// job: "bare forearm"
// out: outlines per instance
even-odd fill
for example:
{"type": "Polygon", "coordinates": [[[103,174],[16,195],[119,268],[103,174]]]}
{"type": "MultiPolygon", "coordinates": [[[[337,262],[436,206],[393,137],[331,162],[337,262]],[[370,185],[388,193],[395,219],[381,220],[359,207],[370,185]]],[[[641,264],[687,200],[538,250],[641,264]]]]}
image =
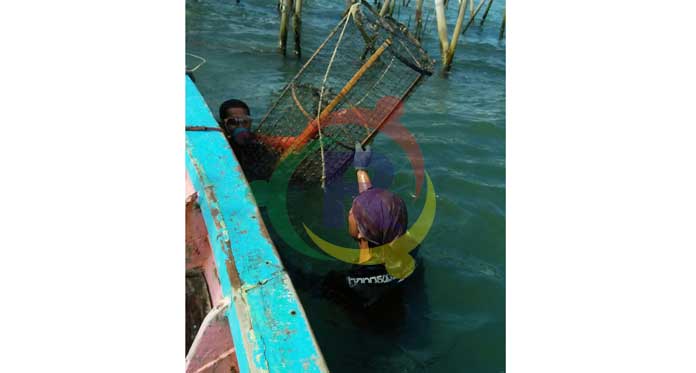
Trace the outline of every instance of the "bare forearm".
{"type": "Polygon", "coordinates": [[[371,183],[369,176],[366,170],[357,170],[357,177],[358,183],[359,193],[361,193],[366,190],[367,190],[372,186],[371,183]]]}
{"type": "Polygon", "coordinates": [[[359,193],[361,193],[371,188],[371,182],[367,172],[367,168],[370,162],[371,156],[371,150],[369,145],[364,148],[362,146],[359,142],[356,142],[355,147],[355,151],[354,155],[353,164],[357,172],[357,177],[359,193]]]}

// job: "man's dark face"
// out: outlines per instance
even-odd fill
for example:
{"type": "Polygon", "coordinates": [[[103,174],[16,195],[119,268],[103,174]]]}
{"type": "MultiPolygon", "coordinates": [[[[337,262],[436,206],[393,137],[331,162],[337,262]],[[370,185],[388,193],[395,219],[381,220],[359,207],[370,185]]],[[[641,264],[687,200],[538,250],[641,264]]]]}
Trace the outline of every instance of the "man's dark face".
{"type": "Polygon", "coordinates": [[[243,108],[234,107],[232,108],[228,108],[225,112],[225,118],[223,118],[223,121],[229,130],[231,128],[242,127],[250,130],[251,128],[252,121],[246,110],[243,108]]]}

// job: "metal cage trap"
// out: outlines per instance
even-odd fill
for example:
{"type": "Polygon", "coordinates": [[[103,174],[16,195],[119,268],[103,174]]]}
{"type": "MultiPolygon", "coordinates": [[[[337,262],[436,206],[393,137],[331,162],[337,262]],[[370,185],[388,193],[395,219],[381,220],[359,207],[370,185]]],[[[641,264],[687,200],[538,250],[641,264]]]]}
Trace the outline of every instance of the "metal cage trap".
{"type": "Polygon", "coordinates": [[[256,136],[263,144],[264,150],[253,156],[254,167],[267,178],[290,153],[307,152],[292,176],[293,183],[311,184],[322,183],[342,174],[351,163],[355,143],[368,144],[423,78],[432,74],[434,62],[409,33],[406,27],[390,18],[382,18],[367,3],[363,1],[352,6],[296,75],[284,88],[254,130],[256,136]],[[319,142],[320,147],[308,147],[315,141],[319,142]]]}

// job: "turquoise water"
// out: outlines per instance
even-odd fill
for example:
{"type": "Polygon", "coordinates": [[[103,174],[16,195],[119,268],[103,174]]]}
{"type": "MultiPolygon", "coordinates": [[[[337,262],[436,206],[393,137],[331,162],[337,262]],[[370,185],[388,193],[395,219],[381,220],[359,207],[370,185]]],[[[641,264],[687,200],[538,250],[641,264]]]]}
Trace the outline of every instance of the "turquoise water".
{"type": "MultiPolygon", "coordinates": [[[[342,264],[308,260],[280,242],[276,243],[294,281],[317,339],[332,372],[498,372],[505,371],[505,43],[497,40],[504,2],[495,0],[483,29],[476,22],[460,41],[450,74],[446,78],[436,73],[418,88],[407,103],[401,120],[417,139],[437,194],[437,213],[433,227],[418,251],[424,264],[393,305],[379,309],[380,315],[362,314],[319,295],[310,274],[321,275],[342,264]]],[[[257,122],[271,103],[271,97],[289,81],[337,22],[343,10],[343,1],[305,0],[303,12],[303,59],[299,60],[292,55],[291,32],[288,57],[283,57],[277,51],[278,18],[274,2],[242,0],[240,5],[233,0],[189,1],[186,5],[186,50],[207,59],[207,63],[195,72],[197,84],[215,114],[222,100],[233,97],[246,100],[257,122]]],[[[373,147],[386,161],[393,172],[374,175],[379,184],[401,194],[409,203],[409,217],[411,222],[418,216],[423,199],[413,200],[414,181],[410,165],[402,150],[385,136],[377,136],[373,147]]],[[[291,192],[288,205],[295,222],[302,221],[326,238],[348,246],[352,243],[342,225],[346,218],[342,216],[327,228],[322,211],[321,189],[291,192]]],[[[423,41],[424,48],[437,60],[439,53],[431,1],[425,1],[425,17],[429,19],[423,41]]],[[[400,20],[406,23],[414,8],[411,0],[410,8],[399,11],[400,20]]],[[[451,30],[456,14],[455,5],[447,10],[451,30]]]]}

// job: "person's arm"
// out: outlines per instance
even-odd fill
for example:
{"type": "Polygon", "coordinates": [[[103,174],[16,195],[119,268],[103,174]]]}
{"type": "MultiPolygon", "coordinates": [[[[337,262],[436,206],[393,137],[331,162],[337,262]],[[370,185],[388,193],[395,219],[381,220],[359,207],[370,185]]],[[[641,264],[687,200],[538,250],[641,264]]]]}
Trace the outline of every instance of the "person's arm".
{"type": "Polygon", "coordinates": [[[297,137],[289,136],[278,136],[266,135],[258,133],[255,133],[255,137],[261,142],[269,146],[279,149],[285,150],[293,144],[297,137]]]}
{"type": "Polygon", "coordinates": [[[357,170],[357,177],[359,194],[366,190],[370,189],[372,185],[368,174],[366,170],[357,170]]]}
{"type": "MultiPolygon", "coordinates": [[[[371,188],[372,186],[367,170],[367,166],[369,165],[371,158],[371,150],[370,146],[366,146],[364,150],[360,143],[355,143],[355,151],[353,165],[356,170],[359,194],[371,188]]],[[[363,263],[369,260],[371,257],[368,241],[364,238],[359,238],[359,263],[363,263]]]]}
{"type": "Polygon", "coordinates": [[[367,166],[369,165],[371,158],[371,149],[369,145],[363,149],[360,143],[356,143],[355,148],[355,153],[354,158],[353,165],[356,170],[359,193],[361,193],[366,190],[370,189],[372,186],[367,170],[367,166]]]}

